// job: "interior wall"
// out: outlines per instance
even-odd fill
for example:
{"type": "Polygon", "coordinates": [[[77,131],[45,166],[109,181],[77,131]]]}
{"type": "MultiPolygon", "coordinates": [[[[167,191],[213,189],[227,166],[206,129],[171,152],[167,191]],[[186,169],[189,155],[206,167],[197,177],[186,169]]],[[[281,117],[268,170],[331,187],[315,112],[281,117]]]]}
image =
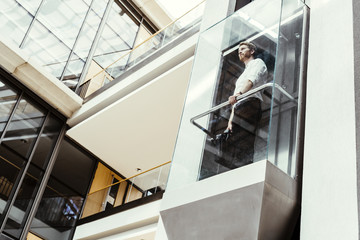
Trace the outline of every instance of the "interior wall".
{"type": "MultiPolygon", "coordinates": [[[[356,124],[356,146],[357,152],[356,151],[357,158],[356,156],[357,168],[357,184],[358,194],[357,192],[358,200],[358,218],[360,218],[360,193],[359,189],[360,183],[360,90],[359,92],[360,86],[360,41],[357,39],[360,39],[360,1],[353,0],[353,12],[354,16],[353,17],[354,21],[353,25],[354,33],[354,37],[357,41],[354,42],[354,67],[355,75],[354,73],[355,81],[355,102],[356,124]]],[[[358,225],[359,233],[360,238],[360,225],[358,225]]]]}
{"type": "Polygon", "coordinates": [[[310,24],[307,87],[304,158],[301,228],[301,240],[323,239],[332,240],[345,239],[349,240],[358,239],[357,183],[356,170],[355,114],[354,93],[354,60],[353,37],[353,22],[352,1],[330,0],[306,1],[310,8],[310,24]]]}
{"type": "MultiPolygon", "coordinates": [[[[111,184],[114,176],[116,179],[121,180],[122,178],[118,176],[105,166],[103,164],[99,163],[89,192],[91,193],[95,191],[103,188],[111,184]]],[[[107,195],[108,189],[109,188],[90,195],[87,200],[85,204],[84,210],[82,216],[82,218],[92,215],[101,211],[103,202],[104,202],[107,195]]],[[[123,193],[123,191],[119,191],[119,194],[123,193]]],[[[122,197],[121,200],[122,202],[122,197]]],[[[115,204],[117,203],[116,201],[115,204]]]]}

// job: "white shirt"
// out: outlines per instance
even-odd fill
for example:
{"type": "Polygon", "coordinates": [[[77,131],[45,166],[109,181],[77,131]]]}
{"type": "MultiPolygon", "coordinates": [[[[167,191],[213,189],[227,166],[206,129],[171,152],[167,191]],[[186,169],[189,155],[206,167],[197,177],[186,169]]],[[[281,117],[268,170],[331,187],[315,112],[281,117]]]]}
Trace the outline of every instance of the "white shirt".
{"type": "MultiPolygon", "coordinates": [[[[239,93],[242,88],[247,82],[249,79],[253,84],[252,89],[253,89],[262,85],[266,83],[267,77],[267,68],[264,62],[259,58],[258,58],[249,62],[246,66],[244,71],[241,75],[236,82],[235,88],[234,95],[238,93],[239,93]]],[[[262,102],[263,100],[262,96],[260,92],[258,92],[252,96],[259,98],[262,102]]]]}

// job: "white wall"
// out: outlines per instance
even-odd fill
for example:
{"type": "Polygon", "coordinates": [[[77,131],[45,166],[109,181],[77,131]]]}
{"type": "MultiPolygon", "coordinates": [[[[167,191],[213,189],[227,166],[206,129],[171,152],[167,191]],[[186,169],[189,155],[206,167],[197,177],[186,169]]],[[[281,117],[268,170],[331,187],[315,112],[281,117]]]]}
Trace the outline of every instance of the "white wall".
{"type": "Polygon", "coordinates": [[[355,132],[354,77],[352,13],[352,1],[334,0],[314,0],[305,2],[310,6],[310,25],[308,66],[305,135],[302,208],[301,231],[301,240],[308,240],[321,239],[332,240],[346,239],[347,240],[358,239],[357,193],[355,132]]]}
{"type": "MultiPolygon", "coordinates": [[[[108,239],[106,240],[115,239],[127,239],[136,236],[140,236],[147,233],[154,232],[156,228],[159,216],[160,200],[151,203],[134,208],[126,211],[111,215],[107,217],[85,224],[78,226],[75,231],[74,240],[79,239],[108,239]]],[[[137,238],[141,240],[141,237],[137,238]]]]}

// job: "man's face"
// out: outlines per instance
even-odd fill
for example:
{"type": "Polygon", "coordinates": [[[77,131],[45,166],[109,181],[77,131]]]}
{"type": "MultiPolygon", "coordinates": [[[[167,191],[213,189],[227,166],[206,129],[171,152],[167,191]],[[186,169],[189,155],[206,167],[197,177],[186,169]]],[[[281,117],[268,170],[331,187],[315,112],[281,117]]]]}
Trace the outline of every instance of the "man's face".
{"type": "Polygon", "coordinates": [[[251,57],[253,53],[252,49],[251,51],[250,48],[246,45],[241,45],[238,50],[238,54],[240,61],[244,62],[245,61],[251,57]]]}

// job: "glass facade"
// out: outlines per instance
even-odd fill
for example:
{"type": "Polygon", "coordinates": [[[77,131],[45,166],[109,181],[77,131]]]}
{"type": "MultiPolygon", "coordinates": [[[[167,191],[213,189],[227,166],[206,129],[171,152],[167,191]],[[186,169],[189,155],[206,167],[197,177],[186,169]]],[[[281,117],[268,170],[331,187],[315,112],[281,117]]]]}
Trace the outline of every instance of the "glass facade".
{"type": "MultiPolygon", "coordinates": [[[[173,190],[184,185],[262,160],[267,160],[292,177],[296,177],[297,153],[297,137],[299,133],[301,99],[298,94],[303,91],[301,72],[303,68],[301,60],[304,56],[304,37],[307,30],[303,28],[306,6],[300,1],[289,1],[273,0],[269,1],[253,1],[230,16],[201,33],[196,52],[193,69],[173,159],[173,164],[167,189],[173,190]],[[243,74],[246,79],[252,79],[251,86],[237,98],[237,103],[232,106],[229,102],[229,97],[241,91],[235,89],[243,74]],[[247,62],[243,61],[244,53],[239,54],[239,46],[240,42],[250,42],[256,46],[254,53],[249,47],[245,45],[248,50],[246,58],[250,59],[250,54],[254,59],[247,62]],[[268,71],[256,70],[254,64],[257,64],[268,71]]],[[[240,88],[245,85],[239,84],[240,88]]]]}
{"type": "Polygon", "coordinates": [[[75,226],[76,222],[80,217],[82,211],[83,205],[92,177],[95,165],[95,161],[88,153],[83,151],[68,139],[65,138],[59,150],[59,153],[52,171],[47,185],[34,219],[31,224],[30,231],[35,234],[45,239],[52,239],[56,240],[71,239],[75,226]]]}
{"type": "Polygon", "coordinates": [[[0,117],[1,121],[0,128],[0,239],[23,239],[27,234],[27,230],[44,239],[71,239],[74,230],[75,224],[81,213],[85,197],[88,191],[96,163],[96,159],[82,150],[74,143],[61,134],[65,126],[65,118],[56,112],[49,106],[44,103],[21,86],[12,84],[13,79],[6,73],[0,69],[0,117]]]}
{"type": "MultiPolygon", "coordinates": [[[[205,7],[206,1],[203,1],[179,18],[175,20],[164,28],[152,35],[142,26],[138,29],[136,36],[136,40],[131,38],[131,34],[128,32],[135,31],[135,28],[131,30],[130,19],[126,17],[121,19],[126,20],[123,25],[129,30],[120,36],[125,39],[127,39],[126,42],[135,40],[135,47],[131,50],[124,45],[118,42],[112,42],[111,48],[119,48],[111,54],[98,54],[102,50],[99,48],[94,59],[103,59],[109,65],[98,67],[98,72],[94,72],[80,85],[79,94],[81,97],[86,98],[93,93],[120,76],[126,71],[134,67],[141,62],[146,63],[150,56],[156,56],[155,52],[161,49],[165,49],[170,46],[173,48],[181,41],[175,41],[182,36],[186,36],[187,38],[195,34],[199,31],[203,13],[205,7]]],[[[108,46],[105,45],[103,51],[107,53],[108,46]]],[[[96,64],[94,60],[92,69],[95,69],[96,64]]],[[[111,39],[110,35],[105,39],[111,39]]],[[[109,16],[118,16],[113,14],[112,14],[109,16]]],[[[121,9],[117,8],[117,12],[121,9]]]]}
{"type": "MultiPolygon", "coordinates": [[[[128,52],[128,51],[132,49],[138,29],[138,26],[125,14],[120,6],[116,4],[112,4],[111,9],[109,16],[108,23],[104,28],[99,41],[98,47],[95,53],[93,60],[97,64],[102,68],[106,68],[128,52]]],[[[114,79],[117,73],[123,71],[125,65],[127,61],[127,58],[119,63],[107,69],[107,73],[114,79]]]]}
{"type": "Polygon", "coordinates": [[[133,47],[140,23],[136,23],[122,10],[120,2],[112,0],[89,1],[79,0],[36,0],[32,1],[28,0],[4,0],[0,9],[0,31],[5,35],[16,45],[25,51],[31,58],[35,59],[46,68],[49,72],[62,81],[71,89],[75,90],[79,80],[84,71],[89,70],[84,68],[87,61],[94,64],[98,67],[105,68],[133,47]],[[106,15],[106,7],[111,4],[111,9],[110,14],[106,15]]]}

